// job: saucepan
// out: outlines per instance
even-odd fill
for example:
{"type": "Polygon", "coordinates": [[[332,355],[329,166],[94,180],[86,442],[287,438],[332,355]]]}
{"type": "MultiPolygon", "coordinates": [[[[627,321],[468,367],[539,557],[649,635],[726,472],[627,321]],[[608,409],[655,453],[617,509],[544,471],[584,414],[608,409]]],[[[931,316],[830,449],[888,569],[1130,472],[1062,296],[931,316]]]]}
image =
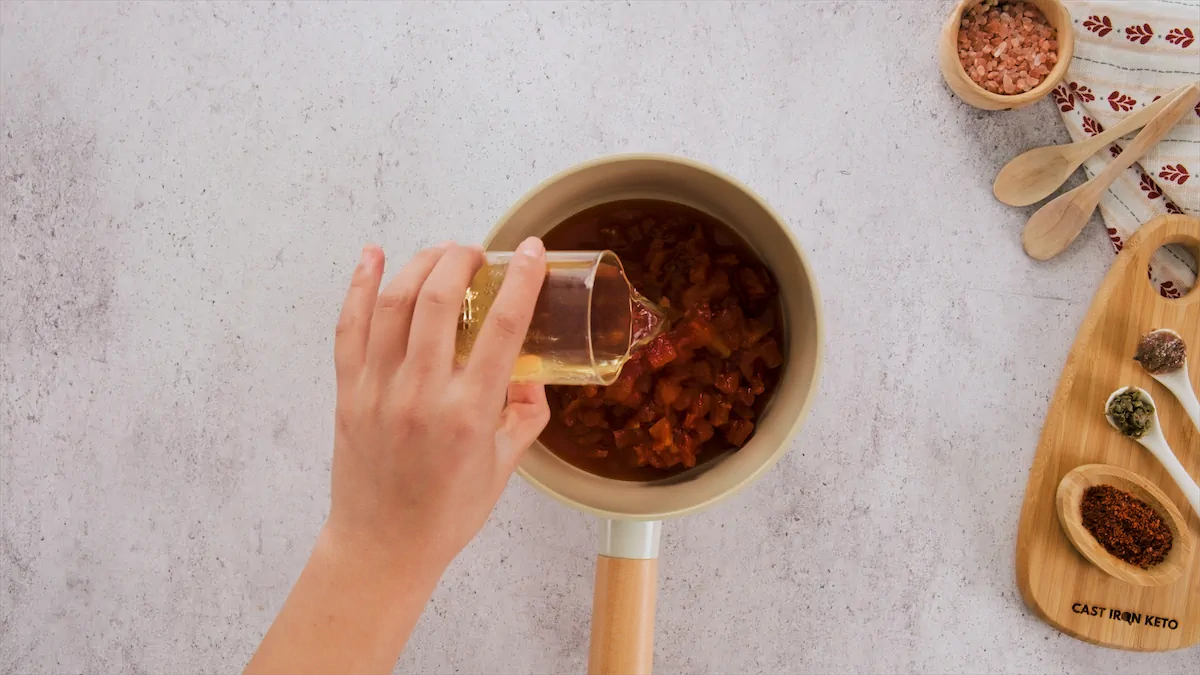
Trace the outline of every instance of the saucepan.
{"type": "Polygon", "coordinates": [[[662,155],[637,154],[605,157],[570,168],[537,186],[504,215],[485,241],[487,249],[512,250],[528,235],[541,236],[572,215],[596,205],[626,199],[658,199],[684,204],[713,216],[736,231],[772,271],[779,287],[784,321],[785,362],[778,387],[758,419],[754,435],[742,448],[668,479],[649,482],[620,481],[591,474],[560,459],[539,442],[528,449],[517,472],[535,488],[570,507],[601,518],[588,665],[590,673],[650,673],[652,668],[658,546],[662,521],[702,510],[742,489],[770,468],[788,448],[814,400],[822,357],[822,311],[812,268],[785,223],[765,202],[740,182],[714,169],[686,159],[662,155]]]}

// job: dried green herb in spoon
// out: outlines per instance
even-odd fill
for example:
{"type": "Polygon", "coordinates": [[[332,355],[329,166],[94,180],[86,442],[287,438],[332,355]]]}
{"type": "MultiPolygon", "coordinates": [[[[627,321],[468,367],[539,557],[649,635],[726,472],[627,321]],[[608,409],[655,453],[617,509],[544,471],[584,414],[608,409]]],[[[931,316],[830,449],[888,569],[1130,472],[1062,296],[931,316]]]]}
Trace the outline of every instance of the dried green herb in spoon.
{"type": "Polygon", "coordinates": [[[1153,427],[1155,416],[1155,409],[1153,403],[1142,396],[1138,390],[1131,388],[1113,397],[1110,401],[1106,412],[1114,426],[1123,434],[1132,438],[1141,438],[1153,427]]]}

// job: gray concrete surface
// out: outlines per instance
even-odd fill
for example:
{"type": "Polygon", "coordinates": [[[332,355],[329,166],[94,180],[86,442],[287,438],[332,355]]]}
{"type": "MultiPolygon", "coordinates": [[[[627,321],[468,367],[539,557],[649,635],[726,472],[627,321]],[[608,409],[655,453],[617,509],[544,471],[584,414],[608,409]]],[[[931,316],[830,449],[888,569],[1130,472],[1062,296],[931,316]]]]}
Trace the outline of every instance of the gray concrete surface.
{"type": "MultiPolygon", "coordinates": [[[[656,660],[658,672],[1195,672],[1197,651],[1142,656],[1093,647],[1059,634],[1026,611],[1014,583],[1014,538],[1026,476],[1046,405],[1077,325],[1111,256],[1097,223],[1065,255],[1042,265],[1023,256],[1016,236],[1030,210],[1001,207],[989,194],[989,180],[1006,160],[1030,146],[1067,139],[1052,105],[989,115],[960,104],[940,82],[933,47],[947,2],[862,2],[772,4],[256,4],[4,3],[0,11],[0,245],[0,381],[0,672],[233,672],[242,666],[286,596],[326,512],[332,405],[331,337],[344,287],[362,242],[378,241],[395,261],[448,236],[476,242],[507,207],[542,178],[589,157],[623,151],[675,152],[718,166],[754,187],[786,217],[819,270],[828,316],[828,361],[818,403],[787,458],[758,484],[712,511],[666,525],[656,660]]],[[[515,478],[489,525],[448,571],[399,665],[399,672],[570,672],[584,668],[595,524],[543,498],[515,478]]]]}

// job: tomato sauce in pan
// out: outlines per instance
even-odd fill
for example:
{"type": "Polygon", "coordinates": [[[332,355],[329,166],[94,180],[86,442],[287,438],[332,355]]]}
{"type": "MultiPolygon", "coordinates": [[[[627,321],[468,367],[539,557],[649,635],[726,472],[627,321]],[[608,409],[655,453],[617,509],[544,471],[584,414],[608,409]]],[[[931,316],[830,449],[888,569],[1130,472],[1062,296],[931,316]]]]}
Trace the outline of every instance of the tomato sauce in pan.
{"type": "Polygon", "coordinates": [[[620,258],[635,289],[669,313],[669,328],[634,354],[612,386],[547,386],[552,418],[539,440],[560,458],[584,470],[613,479],[645,481],[670,477],[744,444],[754,434],[755,422],[776,386],[784,359],[778,286],[767,267],[727,225],[691,207],[659,200],[627,200],[595,206],[566,219],[543,238],[548,250],[613,250],[620,258]]]}

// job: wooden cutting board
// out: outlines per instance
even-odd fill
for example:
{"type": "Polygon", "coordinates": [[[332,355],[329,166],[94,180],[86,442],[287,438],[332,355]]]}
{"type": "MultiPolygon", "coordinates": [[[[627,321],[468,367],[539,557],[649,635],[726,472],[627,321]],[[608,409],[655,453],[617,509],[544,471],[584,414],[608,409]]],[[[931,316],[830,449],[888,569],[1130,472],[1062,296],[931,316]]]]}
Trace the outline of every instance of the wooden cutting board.
{"type": "Polygon", "coordinates": [[[1177,400],[1132,359],[1141,335],[1155,328],[1173,328],[1187,342],[1189,378],[1200,384],[1200,287],[1179,299],[1162,298],[1147,280],[1150,257],[1162,244],[1180,243],[1200,253],[1200,219],[1170,214],[1144,224],[1126,245],[1101,285],[1079,330],[1053,398],[1030,473],[1019,527],[1016,558],[1018,583],[1026,603],[1044,620],[1069,635],[1097,644],[1129,650],[1154,651],[1186,647],[1200,642],[1200,553],[1195,553],[1178,581],[1155,588],[1124,583],[1100,570],[1076,551],[1061,529],[1055,506],[1056,488],[1065,474],[1084,463],[1112,464],[1140,474],[1162,489],[1183,514],[1194,542],[1200,537],[1200,521],[1168,474],[1150,453],[1109,426],[1102,413],[1109,393],[1121,386],[1136,385],[1150,392],[1157,404],[1165,436],[1191,477],[1200,479],[1200,437],[1177,400]]]}

